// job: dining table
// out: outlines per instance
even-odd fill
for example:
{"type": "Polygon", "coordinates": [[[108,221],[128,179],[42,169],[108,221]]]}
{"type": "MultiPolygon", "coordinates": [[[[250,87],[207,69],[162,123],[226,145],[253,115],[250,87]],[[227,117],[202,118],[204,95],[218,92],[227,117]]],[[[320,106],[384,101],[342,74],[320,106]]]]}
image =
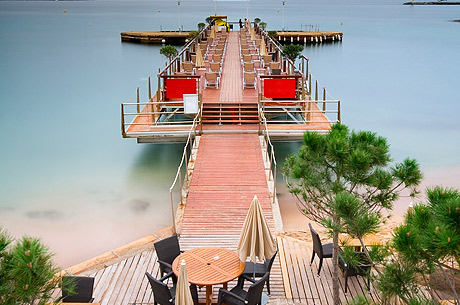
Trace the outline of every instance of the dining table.
{"type": "MultiPolygon", "coordinates": [[[[339,245],[351,246],[355,248],[355,252],[356,250],[358,252],[362,250],[362,245],[358,238],[354,238],[348,234],[342,233],[343,234],[339,234],[339,245]]],[[[366,247],[374,245],[382,245],[382,242],[379,236],[375,234],[368,234],[363,237],[363,242],[366,247]]]]}
{"type": "Polygon", "coordinates": [[[186,265],[188,278],[189,283],[194,284],[201,287],[206,286],[206,305],[211,305],[212,299],[212,286],[222,284],[224,289],[227,289],[227,283],[232,280],[240,276],[243,272],[246,264],[240,260],[236,252],[228,249],[216,247],[203,247],[186,251],[181,254],[173,261],[172,268],[175,275],[178,276],[181,262],[184,260],[186,265]]]}

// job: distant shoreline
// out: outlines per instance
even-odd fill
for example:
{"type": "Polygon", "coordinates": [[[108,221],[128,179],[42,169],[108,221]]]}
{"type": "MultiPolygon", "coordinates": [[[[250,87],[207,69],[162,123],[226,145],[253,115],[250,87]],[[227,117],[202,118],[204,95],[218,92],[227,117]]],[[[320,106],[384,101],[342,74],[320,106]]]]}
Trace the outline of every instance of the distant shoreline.
{"type": "Polygon", "coordinates": [[[460,2],[456,2],[442,1],[437,1],[419,2],[414,2],[411,1],[403,3],[403,5],[460,5],[460,2]]]}

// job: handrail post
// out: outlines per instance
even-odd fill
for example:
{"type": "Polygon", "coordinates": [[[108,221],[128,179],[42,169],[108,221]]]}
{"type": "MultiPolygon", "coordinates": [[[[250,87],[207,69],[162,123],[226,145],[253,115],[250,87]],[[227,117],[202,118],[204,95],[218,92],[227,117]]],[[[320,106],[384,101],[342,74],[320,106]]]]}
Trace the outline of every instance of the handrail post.
{"type": "Polygon", "coordinates": [[[121,123],[122,133],[122,137],[125,138],[126,136],[125,128],[124,113],[124,106],[125,105],[121,104],[121,123]]]}
{"type": "Polygon", "coordinates": [[[340,100],[338,100],[338,121],[340,124],[341,120],[341,115],[340,104],[340,100]]]}
{"type": "Polygon", "coordinates": [[[139,115],[140,111],[140,97],[139,92],[139,88],[138,86],[136,91],[137,93],[137,112],[139,115]]]}
{"type": "Polygon", "coordinates": [[[309,76],[309,89],[308,93],[311,98],[311,90],[312,86],[311,81],[311,73],[309,76]]]}
{"type": "Polygon", "coordinates": [[[306,74],[308,78],[309,72],[309,60],[307,57],[306,64],[306,74]]]}
{"type": "Polygon", "coordinates": [[[323,91],[323,112],[327,111],[326,110],[326,89],[324,86],[323,91]]]}
{"type": "Polygon", "coordinates": [[[148,80],[148,90],[149,102],[152,98],[151,85],[151,79],[149,75],[148,80]]]}
{"type": "Polygon", "coordinates": [[[172,190],[170,190],[171,207],[172,216],[173,228],[174,233],[176,233],[176,229],[175,216],[174,210],[173,195],[172,190]]]}
{"type": "Polygon", "coordinates": [[[315,95],[315,101],[318,101],[318,80],[316,80],[315,95]]]}

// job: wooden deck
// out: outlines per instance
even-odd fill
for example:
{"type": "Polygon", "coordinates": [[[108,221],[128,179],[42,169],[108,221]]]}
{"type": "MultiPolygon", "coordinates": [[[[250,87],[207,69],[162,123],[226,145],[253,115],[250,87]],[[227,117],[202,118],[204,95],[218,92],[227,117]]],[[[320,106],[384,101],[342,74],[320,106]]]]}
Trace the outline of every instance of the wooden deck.
{"type": "MultiPolygon", "coordinates": [[[[204,68],[197,69],[197,75],[201,76],[199,81],[204,110],[205,112],[207,107],[211,107],[217,103],[220,105],[230,104],[241,105],[249,104],[254,105],[258,105],[258,96],[261,89],[261,81],[257,77],[257,88],[243,88],[243,79],[242,81],[243,69],[241,63],[239,44],[240,31],[232,31],[228,33],[226,51],[222,65],[222,72],[219,88],[204,88],[204,76],[205,72],[209,71],[209,61],[214,51],[213,48],[209,49],[204,68]]],[[[138,116],[133,121],[134,125],[129,125],[125,136],[138,138],[138,142],[156,142],[185,141],[187,134],[191,126],[191,122],[187,123],[174,125],[152,125],[152,115],[145,115],[153,110],[152,106],[148,105],[141,111],[144,115],[138,116]]],[[[312,130],[324,132],[330,129],[331,124],[327,118],[320,110],[317,105],[313,102],[311,106],[313,112],[311,116],[311,123],[307,124],[285,123],[279,123],[268,121],[268,129],[273,135],[273,140],[298,140],[302,138],[302,134],[308,130],[312,130]]],[[[210,122],[211,126],[204,125],[203,130],[207,131],[211,130],[229,132],[248,130],[246,123],[251,121],[240,120],[230,128],[217,122],[210,122]]],[[[255,53],[253,54],[255,70],[259,73],[265,73],[262,68],[260,62],[255,53]]],[[[156,103],[156,95],[154,95],[151,102],[156,103]]],[[[269,106],[271,100],[265,100],[269,106]]],[[[255,128],[252,127],[248,129],[254,130],[255,128]]],[[[271,103],[277,103],[277,100],[271,103]]]]}
{"type": "MultiPolygon", "coordinates": [[[[311,243],[280,235],[278,239],[279,254],[273,267],[270,278],[272,294],[269,299],[269,304],[301,304],[332,305],[332,263],[330,259],[325,259],[320,276],[317,276],[317,259],[310,266],[311,252],[311,243]],[[283,282],[287,284],[285,288],[283,282]]],[[[156,277],[160,277],[156,254],[152,243],[147,245],[141,250],[129,257],[112,264],[101,263],[100,270],[93,272],[83,272],[74,274],[88,275],[95,277],[94,302],[104,305],[153,304],[153,294],[144,272],[148,272],[156,277]]],[[[349,279],[348,293],[344,295],[344,277],[340,275],[340,295],[341,303],[344,304],[360,293],[372,300],[378,300],[371,283],[370,291],[366,288],[365,281],[360,277],[353,277],[349,279]]],[[[185,250],[192,247],[202,245],[205,241],[182,236],[180,240],[181,248],[185,250]]],[[[221,238],[220,247],[224,244],[231,249],[235,242],[228,238],[221,238]]],[[[203,287],[199,292],[200,304],[205,302],[205,291],[203,287]]],[[[213,302],[216,302],[217,291],[218,287],[214,287],[213,302]]],[[[236,281],[229,282],[229,288],[235,285],[236,281]]]]}

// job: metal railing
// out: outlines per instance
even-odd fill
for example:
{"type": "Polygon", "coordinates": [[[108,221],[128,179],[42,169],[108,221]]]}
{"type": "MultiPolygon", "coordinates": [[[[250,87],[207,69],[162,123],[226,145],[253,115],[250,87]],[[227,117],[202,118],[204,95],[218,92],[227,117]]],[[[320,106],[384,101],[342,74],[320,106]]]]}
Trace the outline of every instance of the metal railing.
{"type": "Polygon", "coordinates": [[[174,204],[174,199],[173,192],[177,182],[178,182],[180,198],[180,205],[184,204],[184,199],[188,194],[188,188],[191,178],[188,171],[189,169],[189,162],[195,148],[196,141],[192,141],[196,138],[197,132],[196,128],[199,124],[201,127],[201,115],[203,106],[201,103],[198,114],[194,117],[193,123],[189,131],[186,143],[185,144],[182,157],[179,165],[173,182],[169,190],[170,194],[172,218],[174,230],[176,233],[176,226],[174,204]],[[185,175],[184,179],[181,178],[184,173],[185,175]]]}
{"type": "Polygon", "coordinates": [[[336,123],[340,122],[340,100],[324,100],[320,101],[306,100],[277,100],[275,105],[269,105],[274,103],[269,100],[260,100],[260,106],[265,116],[269,118],[268,124],[272,125],[281,124],[300,124],[323,123],[336,123]]]}
{"type": "Polygon", "coordinates": [[[269,173],[268,177],[269,181],[273,181],[273,185],[272,202],[274,205],[276,196],[276,176],[277,164],[275,156],[274,148],[271,142],[270,138],[267,124],[267,120],[265,116],[263,111],[261,110],[259,105],[259,118],[264,129],[259,131],[264,135],[264,140],[263,142],[266,147],[267,156],[267,160],[269,163],[269,173]]]}

